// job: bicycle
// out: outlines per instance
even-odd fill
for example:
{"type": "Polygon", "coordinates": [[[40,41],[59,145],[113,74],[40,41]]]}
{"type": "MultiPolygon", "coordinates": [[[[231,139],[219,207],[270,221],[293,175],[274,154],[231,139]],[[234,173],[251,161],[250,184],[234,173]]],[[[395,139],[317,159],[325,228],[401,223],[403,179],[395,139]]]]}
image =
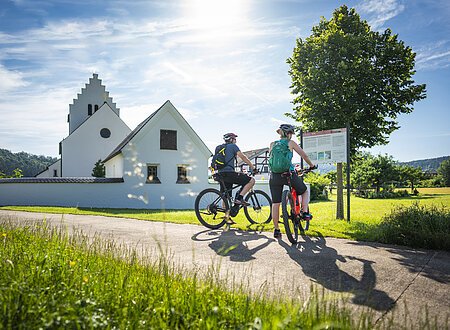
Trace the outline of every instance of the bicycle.
{"type": "MultiPolygon", "coordinates": [[[[195,201],[195,212],[197,217],[201,224],[210,229],[217,229],[229,222],[231,209],[235,199],[232,195],[232,192],[235,188],[243,186],[237,184],[232,186],[232,188],[227,190],[223,181],[218,174],[214,174],[214,179],[219,182],[222,192],[214,188],[208,188],[200,192],[195,201]]],[[[245,202],[239,207],[244,209],[245,216],[251,224],[265,224],[270,222],[272,218],[271,213],[271,198],[264,191],[252,189],[244,198],[245,202]]],[[[240,194],[240,189],[236,195],[240,194]]]]}
{"type": "Polygon", "coordinates": [[[298,244],[298,236],[299,232],[302,234],[309,229],[309,219],[303,219],[303,212],[301,208],[301,203],[297,194],[296,190],[292,187],[291,182],[291,175],[297,175],[302,176],[307,173],[317,168],[316,167],[305,169],[300,169],[300,170],[296,168],[294,172],[286,172],[281,175],[287,178],[289,190],[284,190],[282,194],[282,210],[283,222],[285,227],[286,235],[289,241],[293,244],[298,244]],[[304,223],[302,226],[302,221],[304,223]]]}

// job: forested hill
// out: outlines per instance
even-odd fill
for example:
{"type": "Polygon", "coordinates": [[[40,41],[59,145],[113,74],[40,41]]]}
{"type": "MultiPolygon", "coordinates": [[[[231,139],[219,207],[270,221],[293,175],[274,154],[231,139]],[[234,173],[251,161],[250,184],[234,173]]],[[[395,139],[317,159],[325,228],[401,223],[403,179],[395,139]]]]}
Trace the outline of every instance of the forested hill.
{"type": "Polygon", "coordinates": [[[32,177],[38,174],[48,167],[48,166],[53,163],[58,159],[52,157],[31,155],[25,152],[12,153],[11,151],[4,149],[0,149],[0,171],[8,176],[11,176],[16,168],[21,169],[23,176],[28,177],[32,177]]]}
{"type": "Polygon", "coordinates": [[[428,159],[418,160],[407,162],[403,162],[399,164],[403,165],[407,165],[415,167],[420,167],[424,171],[437,171],[437,170],[442,162],[450,158],[450,156],[445,156],[441,157],[428,159]]]}

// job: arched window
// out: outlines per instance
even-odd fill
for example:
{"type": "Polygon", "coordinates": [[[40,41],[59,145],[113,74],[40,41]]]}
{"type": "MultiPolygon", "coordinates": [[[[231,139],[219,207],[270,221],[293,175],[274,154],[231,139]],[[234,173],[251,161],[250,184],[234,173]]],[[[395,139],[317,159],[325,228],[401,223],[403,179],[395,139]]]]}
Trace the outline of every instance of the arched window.
{"type": "Polygon", "coordinates": [[[95,111],[96,111],[100,108],[99,107],[96,103],[95,107],[95,111]]]}
{"type": "Polygon", "coordinates": [[[88,104],[88,115],[92,115],[92,104],[88,104]]]}

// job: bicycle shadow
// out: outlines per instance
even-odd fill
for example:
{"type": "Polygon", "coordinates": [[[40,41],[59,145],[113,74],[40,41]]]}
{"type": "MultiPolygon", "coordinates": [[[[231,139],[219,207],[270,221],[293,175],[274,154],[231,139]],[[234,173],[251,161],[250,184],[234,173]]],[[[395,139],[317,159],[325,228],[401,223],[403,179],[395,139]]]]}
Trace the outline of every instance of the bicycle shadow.
{"type": "Polygon", "coordinates": [[[378,311],[388,311],[394,306],[395,302],[386,292],[379,290],[375,288],[377,280],[375,271],[372,266],[374,262],[369,260],[348,256],[339,255],[335,249],[327,246],[325,238],[321,235],[317,238],[312,239],[308,236],[302,235],[304,242],[300,242],[295,246],[289,244],[282,240],[279,240],[279,245],[285,249],[290,258],[300,266],[304,274],[312,280],[325,288],[335,292],[345,292],[353,294],[352,303],[369,307],[378,311]],[[363,273],[360,280],[340,269],[336,261],[347,262],[347,260],[356,260],[362,263],[363,273]]]}
{"type": "Polygon", "coordinates": [[[227,230],[220,229],[216,230],[208,230],[200,232],[192,236],[192,240],[201,241],[209,240],[211,241],[208,245],[211,249],[215,251],[217,255],[224,257],[229,257],[230,261],[239,262],[247,262],[257,258],[253,255],[277,240],[270,238],[255,231],[246,231],[238,229],[233,229],[231,228],[227,230]],[[266,240],[263,242],[255,246],[252,244],[248,244],[250,241],[266,240]],[[202,235],[209,236],[208,238],[204,239],[198,238],[202,235]]]}

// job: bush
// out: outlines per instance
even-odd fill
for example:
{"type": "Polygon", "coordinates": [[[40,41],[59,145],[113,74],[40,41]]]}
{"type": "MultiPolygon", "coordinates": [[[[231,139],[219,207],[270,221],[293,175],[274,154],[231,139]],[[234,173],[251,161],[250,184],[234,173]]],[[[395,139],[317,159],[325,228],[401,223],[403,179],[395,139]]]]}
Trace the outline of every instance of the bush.
{"type": "Polygon", "coordinates": [[[414,203],[407,207],[403,206],[398,209],[394,210],[383,218],[380,224],[380,241],[384,243],[390,243],[423,248],[446,250],[450,251],[450,210],[443,205],[439,207],[435,205],[423,206],[418,203],[414,203]]]}
{"type": "Polygon", "coordinates": [[[359,190],[355,192],[355,196],[363,198],[372,199],[381,199],[394,198],[409,197],[409,194],[407,190],[400,190],[394,191],[390,189],[385,189],[387,190],[381,190],[378,194],[376,191],[366,190],[359,190]]]}
{"type": "Polygon", "coordinates": [[[328,196],[324,191],[326,192],[326,187],[331,183],[330,179],[322,175],[312,172],[311,172],[307,174],[304,181],[310,184],[310,194],[311,192],[310,200],[327,200],[328,196]]]}

